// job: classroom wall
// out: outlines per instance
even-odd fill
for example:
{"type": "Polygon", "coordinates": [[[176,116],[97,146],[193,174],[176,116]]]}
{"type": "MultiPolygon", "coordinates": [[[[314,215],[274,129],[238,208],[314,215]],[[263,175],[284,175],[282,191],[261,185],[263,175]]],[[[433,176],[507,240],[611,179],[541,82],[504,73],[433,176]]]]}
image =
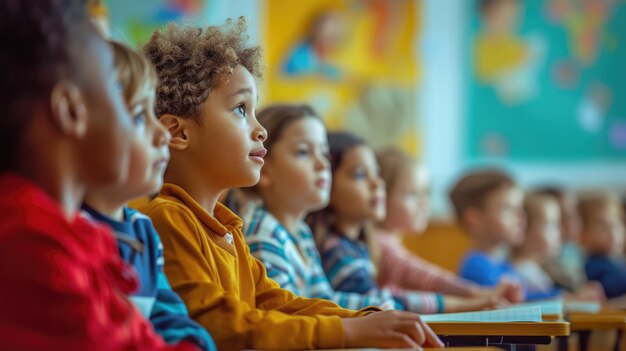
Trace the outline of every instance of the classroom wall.
{"type": "MultiPolygon", "coordinates": [[[[432,194],[434,216],[438,218],[449,218],[450,210],[446,194],[452,183],[466,169],[485,164],[502,166],[511,171],[523,186],[530,187],[543,184],[560,184],[573,189],[598,188],[626,191],[626,158],[604,159],[600,157],[588,157],[583,160],[569,159],[565,160],[553,159],[546,161],[512,159],[507,157],[477,159],[468,152],[468,110],[470,106],[468,63],[468,32],[472,27],[470,12],[474,10],[475,1],[442,0],[420,0],[418,4],[420,22],[419,37],[415,39],[419,60],[416,64],[420,71],[417,97],[415,103],[417,112],[415,117],[418,128],[415,139],[419,141],[419,152],[432,174],[432,194]]],[[[139,0],[130,2],[123,0],[108,0],[112,21],[112,35],[117,39],[135,43],[141,38],[145,41],[153,26],[163,26],[167,21],[167,16],[162,10],[167,5],[179,2],[175,0],[139,0]],[[137,24],[143,22],[143,26],[137,24]]],[[[249,22],[251,42],[260,42],[264,28],[267,1],[238,0],[196,0],[202,4],[202,9],[185,20],[202,24],[219,24],[229,17],[247,16],[249,22]]],[[[618,44],[626,40],[626,33],[617,32],[618,44]]]]}
{"type": "MultiPolygon", "coordinates": [[[[469,107],[468,74],[467,31],[470,26],[468,13],[474,11],[475,1],[439,0],[423,0],[423,36],[422,41],[423,75],[420,117],[422,121],[425,144],[425,161],[432,173],[433,201],[434,213],[436,217],[449,218],[450,208],[446,193],[457,177],[466,169],[482,165],[499,165],[511,171],[524,187],[530,187],[545,184],[559,184],[574,189],[598,188],[624,192],[626,188],[626,160],[624,156],[608,159],[600,155],[582,160],[570,159],[564,160],[534,161],[500,158],[475,160],[471,158],[467,151],[467,115],[469,107]]],[[[626,32],[616,32],[620,42],[626,41],[626,32]]],[[[555,137],[555,144],[560,141],[555,137]]]]}

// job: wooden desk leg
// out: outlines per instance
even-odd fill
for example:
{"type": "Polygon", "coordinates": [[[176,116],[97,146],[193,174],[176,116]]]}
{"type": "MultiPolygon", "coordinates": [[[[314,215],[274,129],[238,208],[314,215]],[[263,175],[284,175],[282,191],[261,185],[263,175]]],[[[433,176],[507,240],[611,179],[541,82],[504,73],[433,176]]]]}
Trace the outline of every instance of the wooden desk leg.
{"type": "Polygon", "coordinates": [[[624,334],[623,331],[624,330],[618,330],[617,333],[617,335],[614,347],[614,351],[620,351],[621,349],[622,338],[624,334]]]}
{"type": "Polygon", "coordinates": [[[579,336],[579,347],[580,351],[586,351],[588,350],[590,334],[590,331],[580,331],[578,332],[579,336]]]}
{"type": "Polygon", "coordinates": [[[569,351],[568,338],[567,336],[563,336],[561,337],[557,337],[557,350],[560,351],[569,351]]]}

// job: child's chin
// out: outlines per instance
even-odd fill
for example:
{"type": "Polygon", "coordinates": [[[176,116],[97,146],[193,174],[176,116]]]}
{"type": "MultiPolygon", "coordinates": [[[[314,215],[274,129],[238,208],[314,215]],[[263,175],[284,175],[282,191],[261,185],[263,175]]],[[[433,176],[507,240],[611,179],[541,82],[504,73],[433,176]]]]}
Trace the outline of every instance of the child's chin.
{"type": "Polygon", "coordinates": [[[241,184],[232,187],[251,187],[256,185],[260,179],[260,172],[252,174],[250,176],[245,179],[241,179],[241,184]]]}

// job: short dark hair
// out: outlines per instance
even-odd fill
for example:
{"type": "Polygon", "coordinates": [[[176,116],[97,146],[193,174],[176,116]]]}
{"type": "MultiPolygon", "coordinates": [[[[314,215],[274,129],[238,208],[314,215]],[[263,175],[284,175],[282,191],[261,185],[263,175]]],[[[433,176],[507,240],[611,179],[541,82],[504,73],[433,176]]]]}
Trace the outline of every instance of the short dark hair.
{"type": "Polygon", "coordinates": [[[484,169],[467,173],[455,184],[450,192],[450,198],[458,220],[462,220],[465,211],[470,208],[482,208],[488,196],[494,192],[508,186],[513,186],[516,184],[513,178],[505,172],[497,169],[484,169]]]}
{"type": "Polygon", "coordinates": [[[264,146],[268,152],[268,156],[271,156],[271,152],[273,144],[280,139],[283,132],[289,125],[303,118],[310,117],[321,120],[313,108],[305,104],[274,104],[263,109],[257,113],[257,119],[261,125],[265,128],[268,134],[268,138],[264,142],[264,146]]]}
{"type": "Polygon", "coordinates": [[[355,147],[367,144],[365,140],[351,133],[342,131],[328,132],[329,152],[331,168],[333,174],[341,164],[346,153],[355,147]]]}
{"type": "Polygon", "coordinates": [[[0,78],[0,105],[3,110],[0,117],[0,171],[13,168],[17,153],[16,149],[20,142],[23,132],[29,124],[34,111],[33,101],[47,99],[52,89],[59,79],[70,76],[76,72],[72,67],[74,59],[72,52],[76,37],[85,31],[78,27],[90,23],[82,0],[2,0],[0,4],[0,78]]]}

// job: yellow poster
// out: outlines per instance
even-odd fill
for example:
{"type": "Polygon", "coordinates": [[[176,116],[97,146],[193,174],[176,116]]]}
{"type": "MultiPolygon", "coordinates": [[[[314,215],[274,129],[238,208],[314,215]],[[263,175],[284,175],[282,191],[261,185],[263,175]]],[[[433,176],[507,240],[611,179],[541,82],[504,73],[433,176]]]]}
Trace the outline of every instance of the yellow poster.
{"type": "Polygon", "coordinates": [[[418,0],[306,0],[302,1],[280,0],[267,0],[263,17],[263,39],[268,67],[262,90],[263,105],[279,102],[297,102],[311,104],[324,119],[330,129],[347,129],[365,138],[375,147],[390,145],[399,146],[413,154],[419,154],[420,144],[418,137],[416,93],[420,74],[417,51],[419,4],[418,0]]]}

